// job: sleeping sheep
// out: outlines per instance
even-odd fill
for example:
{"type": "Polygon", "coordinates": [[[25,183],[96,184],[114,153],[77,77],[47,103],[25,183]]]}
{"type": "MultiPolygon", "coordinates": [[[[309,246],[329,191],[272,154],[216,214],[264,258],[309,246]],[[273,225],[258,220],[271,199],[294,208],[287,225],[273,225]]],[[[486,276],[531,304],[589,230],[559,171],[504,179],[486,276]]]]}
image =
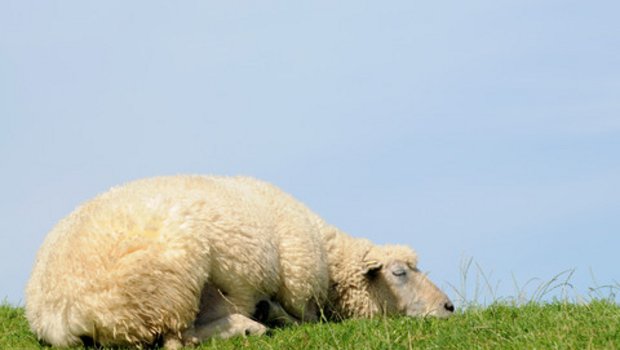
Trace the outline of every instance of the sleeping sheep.
{"type": "Polygon", "coordinates": [[[39,339],[56,346],[70,346],[92,341],[105,346],[124,345],[140,347],[159,342],[170,348],[199,343],[208,338],[264,333],[271,321],[310,322],[322,318],[366,318],[379,315],[448,316],[455,310],[452,303],[417,267],[416,253],[404,246],[378,246],[365,239],[354,238],[329,225],[295,199],[270,184],[244,177],[171,176],[140,180],[115,188],[83,204],[56,225],[40,248],[26,291],[26,315],[32,329],[39,339]]]}

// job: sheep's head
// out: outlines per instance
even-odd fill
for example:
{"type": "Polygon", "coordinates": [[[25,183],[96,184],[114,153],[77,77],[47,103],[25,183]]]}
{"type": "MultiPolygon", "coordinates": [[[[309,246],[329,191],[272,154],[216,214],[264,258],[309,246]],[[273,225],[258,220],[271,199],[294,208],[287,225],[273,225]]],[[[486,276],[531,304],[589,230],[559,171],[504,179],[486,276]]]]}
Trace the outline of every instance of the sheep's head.
{"type": "Polygon", "coordinates": [[[375,311],[388,315],[426,316],[449,317],[454,311],[454,306],[447,296],[427,278],[426,274],[417,269],[417,256],[411,249],[401,246],[384,246],[380,247],[373,247],[364,258],[361,272],[366,280],[367,295],[375,306],[375,311]]]}

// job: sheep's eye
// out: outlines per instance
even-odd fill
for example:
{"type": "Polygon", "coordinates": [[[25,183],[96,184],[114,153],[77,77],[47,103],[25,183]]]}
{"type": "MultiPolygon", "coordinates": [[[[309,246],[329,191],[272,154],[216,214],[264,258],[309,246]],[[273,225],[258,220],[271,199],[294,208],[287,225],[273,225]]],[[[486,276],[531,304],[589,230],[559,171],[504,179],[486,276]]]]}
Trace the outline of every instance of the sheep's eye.
{"type": "Polygon", "coordinates": [[[394,276],[401,277],[406,275],[406,271],[403,269],[400,269],[392,271],[392,273],[394,276]]]}

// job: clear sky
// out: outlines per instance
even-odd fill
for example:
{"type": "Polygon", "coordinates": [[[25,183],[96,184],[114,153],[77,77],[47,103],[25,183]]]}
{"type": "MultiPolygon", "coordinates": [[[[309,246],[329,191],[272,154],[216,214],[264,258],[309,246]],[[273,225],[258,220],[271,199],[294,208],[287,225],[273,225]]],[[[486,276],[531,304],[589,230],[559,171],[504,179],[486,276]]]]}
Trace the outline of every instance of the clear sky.
{"type": "Polygon", "coordinates": [[[49,229],[80,203],[115,185],[137,178],[178,173],[250,175],[275,183],[345,232],[381,243],[402,243],[414,247],[420,254],[420,267],[453,297],[457,296],[448,285],[460,286],[462,261],[472,257],[498,287],[499,296],[515,295],[514,278],[519,286],[534,278],[546,280],[567,269],[576,269],[571,282],[578,293],[587,295],[589,286],[620,283],[620,35],[619,1],[215,1],[0,1],[0,297],[23,305],[23,291],[37,250],[49,229]]]}

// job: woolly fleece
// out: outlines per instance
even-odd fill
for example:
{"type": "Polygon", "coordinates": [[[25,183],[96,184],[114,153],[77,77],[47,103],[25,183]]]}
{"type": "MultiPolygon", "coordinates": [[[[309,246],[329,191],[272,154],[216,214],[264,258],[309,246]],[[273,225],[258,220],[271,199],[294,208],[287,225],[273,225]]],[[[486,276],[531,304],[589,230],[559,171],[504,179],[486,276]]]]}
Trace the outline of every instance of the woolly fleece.
{"type": "Polygon", "coordinates": [[[381,311],[381,299],[370,295],[362,274],[366,263],[395,257],[416,266],[417,258],[413,250],[400,246],[378,247],[363,239],[352,238],[326,223],[302,204],[270,184],[246,177],[171,176],[140,180],[112,189],[77,208],[50,232],[39,251],[26,291],[26,315],[32,329],[38,337],[55,346],[81,345],[81,336],[91,337],[103,345],[144,345],[154,343],[160,336],[179,335],[192,325],[199,311],[202,288],[207,284],[215,286],[224,293],[235,313],[251,316],[259,299],[270,298],[276,300],[292,315],[301,319],[306,311],[326,307],[344,317],[369,317],[381,311]]]}

